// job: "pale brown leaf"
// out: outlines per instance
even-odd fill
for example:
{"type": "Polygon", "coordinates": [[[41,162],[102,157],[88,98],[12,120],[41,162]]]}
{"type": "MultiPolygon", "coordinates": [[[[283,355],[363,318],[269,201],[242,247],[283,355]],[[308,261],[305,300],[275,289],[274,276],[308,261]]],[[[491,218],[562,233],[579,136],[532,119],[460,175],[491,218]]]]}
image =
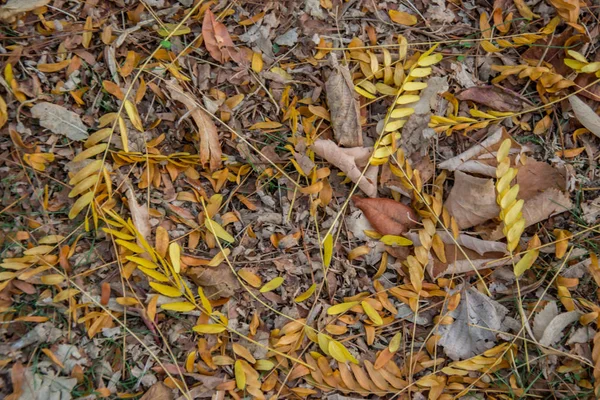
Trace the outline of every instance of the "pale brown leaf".
{"type": "Polygon", "coordinates": [[[576,117],[582,125],[595,135],[600,137],[600,116],[590,107],[576,95],[569,96],[569,101],[572,107],[576,117]]]}
{"type": "Polygon", "coordinates": [[[455,219],[460,229],[464,229],[478,225],[499,215],[500,209],[496,201],[496,193],[494,180],[475,177],[457,170],[454,175],[454,184],[446,201],[445,205],[449,212],[455,219]]]}
{"type": "Polygon", "coordinates": [[[410,207],[403,204],[392,199],[382,198],[375,198],[371,199],[354,196],[352,198],[355,205],[362,210],[372,226],[383,235],[400,235],[416,225],[417,218],[415,213],[410,207]]]}
{"type": "Polygon", "coordinates": [[[327,103],[329,107],[334,137],[339,145],[347,147],[359,147],[363,145],[362,130],[360,123],[360,111],[358,102],[356,98],[352,78],[347,66],[338,64],[336,58],[332,55],[333,70],[330,75],[325,84],[327,103]]]}
{"type": "Polygon", "coordinates": [[[236,49],[230,36],[226,26],[222,23],[217,21],[212,11],[210,9],[205,11],[202,27],[202,33],[205,46],[213,58],[221,63],[224,63],[231,59],[239,63],[242,61],[242,54],[236,49]]]}

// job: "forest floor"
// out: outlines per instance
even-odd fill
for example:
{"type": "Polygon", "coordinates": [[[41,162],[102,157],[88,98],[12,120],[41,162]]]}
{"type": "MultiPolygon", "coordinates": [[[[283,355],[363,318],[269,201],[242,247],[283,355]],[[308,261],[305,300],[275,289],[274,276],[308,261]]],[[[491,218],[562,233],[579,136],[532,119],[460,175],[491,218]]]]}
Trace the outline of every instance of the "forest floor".
{"type": "Polygon", "coordinates": [[[0,397],[12,400],[257,398],[514,399],[600,399],[600,170],[600,99],[599,6],[590,0],[283,0],[279,1],[171,0],[7,0],[0,9],[0,397]]]}

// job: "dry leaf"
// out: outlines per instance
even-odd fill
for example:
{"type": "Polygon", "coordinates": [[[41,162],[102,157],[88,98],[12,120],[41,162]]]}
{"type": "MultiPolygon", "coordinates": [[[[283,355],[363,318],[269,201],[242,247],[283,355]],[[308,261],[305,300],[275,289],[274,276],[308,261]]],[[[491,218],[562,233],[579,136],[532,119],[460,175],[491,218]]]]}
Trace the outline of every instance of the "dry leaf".
{"type": "Polygon", "coordinates": [[[478,178],[460,171],[456,171],[454,175],[454,184],[446,201],[445,205],[449,212],[455,219],[460,229],[466,229],[480,224],[499,215],[500,209],[496,201],[496,197],[495,184],[493,179],[478,178]]]}
{"type": "MultiPolygon", "coordinates": [[[[443,262],[434,256],[427,266],[427,271],[434,280],[443,276],[460,274],[482,269],[493,268],[504,265],[512,264],[512,260],[506,256],[506,251],[494,251],[486,252],[481,255],[461,244],[462,250],[456,245],[445,243],[444,248],[445,255],[448,262],[443,262]]],[[[495,242],[488,241],[481,241],[490,245],[495,242]]]]}
{"type": "Polygon", "coordinates": [[[559,313],[556,301],[549,301],[546,305],[541,311],[537,313],[533,320],[532,329],[534,335],[537,340],[541,339],[546,329],[550,323],[559,313]]]}
{"type": "Polygon", "coordinates": [[[470,358],[493,347],[496,340],[497,332],[508,330],[505,324],[505,319],[508,309],[475,289],[475,288],[462,289],[461,297],[462,299],[457,308],[448,314],[454,318],[454,322],[449,325],[440,325],[439,330],[441,336],[439,343],[444,349],[447,356],[454,360],[470,358]]]}
{"type": "Polygon", "coordinates": [[[151,386],[148,390],[139,400],[173,400],[174,398],[173,391],[162,382],[157,382],[151,386]]]}
{"type": "Polygon", "coordinates": [[[40,125],[52,131],[53,133],[63,135],[72,140],[82,141],[88,138],[87,128],[83,123],[79,115],[59,105],[46,102],[42,102],[35,105],[31,108],[32,117],[40,119],[40,125]]]}
{"type": "Polygon", "coordinates": [[[600,116],[590,107],[576,95],[569,96],[569,101],[572,107],[574,114],[581,124],[591,132],[598,137],[600,137],[600,116]]]}
{"type": "Polygon", "coordinates": [[[352,198],[355,205],[362,210],[372,226],[382,235],[400,235],[416,225],[417,217],[415,212],[410,207],[403,204],[392,199],[380,198],[375,198],[371,199],[354,196],[352,198]]]}
{"type": "Polygon", "coordinates": [[[508,112],[511,111],[520,111],[522,108],[522,104],[517,93],[511,93],[504,89],[494,86],[482,86],[478,87],[472,87],[463,91],[455,97],[458,99],[464,101],[469,100],[487,106],[496,111],[508,112]]]}
{"type": "Polygon", "coordinates": [[[368,162],[373,149],[369,148],[357,147],[347,149],[338,147],[332,140],[316,140],[311,148],[315,153],[340,169],[352,182],[357,183],[359,188],[369,197],[377,197],[377,182],[378,166],[369,166],[363,177],[362,173],[362,169],[368,162]]]}
{"type": "Polygon", "coordinates": [[[10,0],[0,8],[0,20],[8,22],[13,22],[18,14],[24,13],[44,6],[48,4],[51,0],[10,0]]]}
{"type": "Polygon", "coordinates": [[[334,55],[332,55],[332,62],[333,70],[325,84],[326,93],[334,136],[339,145],[347,147],[359,147],[363,146],[362,129],[360,123],[360,113],[359,104],[355,96],[354,86],[351,75],[347,66],[339,65],[334,55]]]}
{"type": "Polygon", "coordinates": [[[239,290],[240,286],[237,279],[227,264],[222,264],[217,267],[193,267],[188,269],[186,273],[194,282],[197,285],[203,288],[207,297],[212,298],[231,297],[239,290]]]}
{"type": "Polygon", "coordinates": [[[556,315],[546,326],[544,330],[543,334],[539,340],[539,343],[545,346],[551,347],[562,338],[563,334],[563,330],[569,325],[574,322],[578,320],[581,315],[580,311],[571,311],[556,315]]]}
{"type": "Polygon", "coordinates": [[[239,63],[242,61],[242,55],[235,47],[225,25],[215,19],[215,17],[210,9],[205,11],[202,27],[202,33],[205,45],[210,54],[213,58],[221,63],[226,63],[230,58],[239,63]]]}
{"type": "Polygon", "coordinates": [[[394,10],[389,10],[389,15],[391,20],[396,23],[409,26],[415,25],[417,22],[417,17],[411,14],[405,12],[394,10]]]}
{"type": "Polygon", "coordinates": [[[151,233],[151,227],[148,208],[146,204],[140,205],[135,198],[135,192],[128,178],[124,178],[121,182],[125,182],[126,190],[126,195],[128,202],[128,206],[130,211],[133,224],[139,233],[144,239],[149,240],[151,233]]]}
{"type": "Polygon", "coordinates": [[[221,164],[221,147],[216,126],[209,115],[200,108],[195,100],[189,95],[183,92],[183,89],[173,81],[168,81],[167,86],[173,99],[183,103],[191,114],[198,128],[199,136],[199,146],[200,160],[203,166],[209,163],[211,171],[217,170],[221,164]]]}

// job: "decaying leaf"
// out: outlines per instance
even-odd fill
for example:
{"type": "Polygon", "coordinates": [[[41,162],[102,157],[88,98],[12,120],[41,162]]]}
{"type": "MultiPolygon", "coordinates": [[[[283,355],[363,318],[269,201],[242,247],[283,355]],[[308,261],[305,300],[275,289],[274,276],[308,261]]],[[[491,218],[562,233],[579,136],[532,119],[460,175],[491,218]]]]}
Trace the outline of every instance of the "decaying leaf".
{"type": "Polygon", "coordinates": [[[578,320],[581,315],[581,313],[577,311],[571,311],[562,313],[558,313],[558,308],[556,302],[552,301],[545,306],[543,310],[538,313],[534,319],[533,332],[540,344],[548,347],[552,346],[562,338],[564,329],[572,323],[578,320]]]}
{"type": "Polygon", "coordinates": [[[369,197],[377,197],[377,182],[378,166],[369,165],[363,177],[362,170],[368,162],[372,152],[371,148],[358,147],[345,149],[338,146],[331,140],[316,140],[312,147],[312,149],[315,153],[340,169],[352,182],[357,183],[359,188],[369,197]]]}
{"type": "Polygon", "coordinates": [[[205,293],[210,298],[214,298],[229,297],[233,296],[240,287],[239,282],[234,275],[227,264],[222,264],[217,267],[195,267],[189,268],[186,274],[193,280],[195,284],[203,288],[205,293]]]}
{"type": "Polygon", "coordinates": [[[470,358],[493,347],[496,341],[497,331],[508,331],[505,321],[508,309],[471,287],[467,289],[462,289],[461,301],[456,309],[449,314],[455,319],[451,325],[441,325],[439,329],[441,337],[438,343],[443,347],[447,356],[454,360],[470,358]]]}
{"type": "Polygon", "coordinates": [[[226,63],[230,58],[239,63],[242,59],[241,55],[235,47],[226,26],[222,23],[217,21],[212,11],[210,10],[206,10],[202,26],[202,33],[205,45],[212,57],[221,63],[226,63]]]}
{"type": "Polygon", "coordinates": [[[199,138],[199,150],[201,163],[204,165],[209,164],[211,170],[217,170],[221,164],[221,147],[216,126],[209,115],[201,109],[191,95],[185,93],[181,87],[174,81],[168,81],[167,86],[173,99],[182,103],[186,106],[198,128],[199,138]]]}
{"type": "Polygon", "coordinates": [[[569,101],[571,105],[576,117],[582,125],[595,135],[600,137],[600,116],[589,106],[576,95],[569,96],[569,101]]]}
{"type": "Polygon", "coordinates": [[[31,11],[44,6],[48,4],[51,0],[9,0],[7,3],[0,7],[0,20],[7,22],[13,22],[18,15],[26,12],[31,11]]]}
{"type": "Polygon", "coordinates": [[[382,198],[377,198],[371,199],[354,196],[351,198],[356,206],[361,209],[373,227],[382,235],[400,235],[416,225],[417,219],[416,213],[410,207],[403,204],[392,199],[382,198]]]}
{"type": "Polygon", "coordinates": [[[71,140],[82,141],[88,138],[87,128],[83,123],[79,115],[59,105],[46,102],[42,102],[35,105],[31,108],[32,117],[40,119],[40,125],[50,130],[56,134],[64,135],[71,140]]]}
{"type": "Polygon", "coordinates": [[[493,110],[502,112],[519,111],[522,109],[522,102],[519,98],[519,95],[515,93],[511,93],[504,89],[494,86],[480,86],[466,89],[456,96],[457,99],[465,101],[472,101],[489,107],[493,110]]]}
{"type": "Polygon", "coordinates": [[[334,55],[332,55],[332,64],[333,70],[330,75],[325,84],[327,103],[329,107],[334,137],[339,145],[347,147],[359,147],[363,146],[362,129],[360,123],[360,111],[358,102],[355,96],[354,86],[351,75],[347,66],[340,65],[334,55]]]}
{"type": "Polygon", "coordinates": [[[174,399],[173,391],[162,382],[158,382],[153,385],[148,390],[139,400],[170,400],[174,399]]]}
{"type": "Polygon", "coordinates": [[[500,209],[496,201],[495,183],[493,179],[480,178],[464,173],[460,171],[456,171],[454,175],[454,184],[446,201],[445,205],[451,215],[455,218],[459,228],[464,229],[478,225],[499,215],[500,209]]]}

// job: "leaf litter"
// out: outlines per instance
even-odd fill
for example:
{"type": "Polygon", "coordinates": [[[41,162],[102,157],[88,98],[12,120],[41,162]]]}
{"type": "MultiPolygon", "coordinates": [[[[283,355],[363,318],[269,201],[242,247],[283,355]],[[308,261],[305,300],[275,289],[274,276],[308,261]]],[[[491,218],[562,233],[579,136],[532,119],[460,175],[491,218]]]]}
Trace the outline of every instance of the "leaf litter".
{"type": "Polygon", "coordinates": [[[364,398],[464,398],[475,391],[482,398],[566,397],[599,398],[599,377],[597,220],[598,84],[597,23],[590,8],[572,0],[543,2],[501,1],[475,7],[441,0],[425,3],[311,1],[301,2],[253,2],[133,1],[122,14],[119,4],[88,2],[84,5],[32,0],[0,5],[0,17],[11,35],[4,38],[0,106],[0,264],[2,396],[10,399],[47,398],[364,398]]]}

